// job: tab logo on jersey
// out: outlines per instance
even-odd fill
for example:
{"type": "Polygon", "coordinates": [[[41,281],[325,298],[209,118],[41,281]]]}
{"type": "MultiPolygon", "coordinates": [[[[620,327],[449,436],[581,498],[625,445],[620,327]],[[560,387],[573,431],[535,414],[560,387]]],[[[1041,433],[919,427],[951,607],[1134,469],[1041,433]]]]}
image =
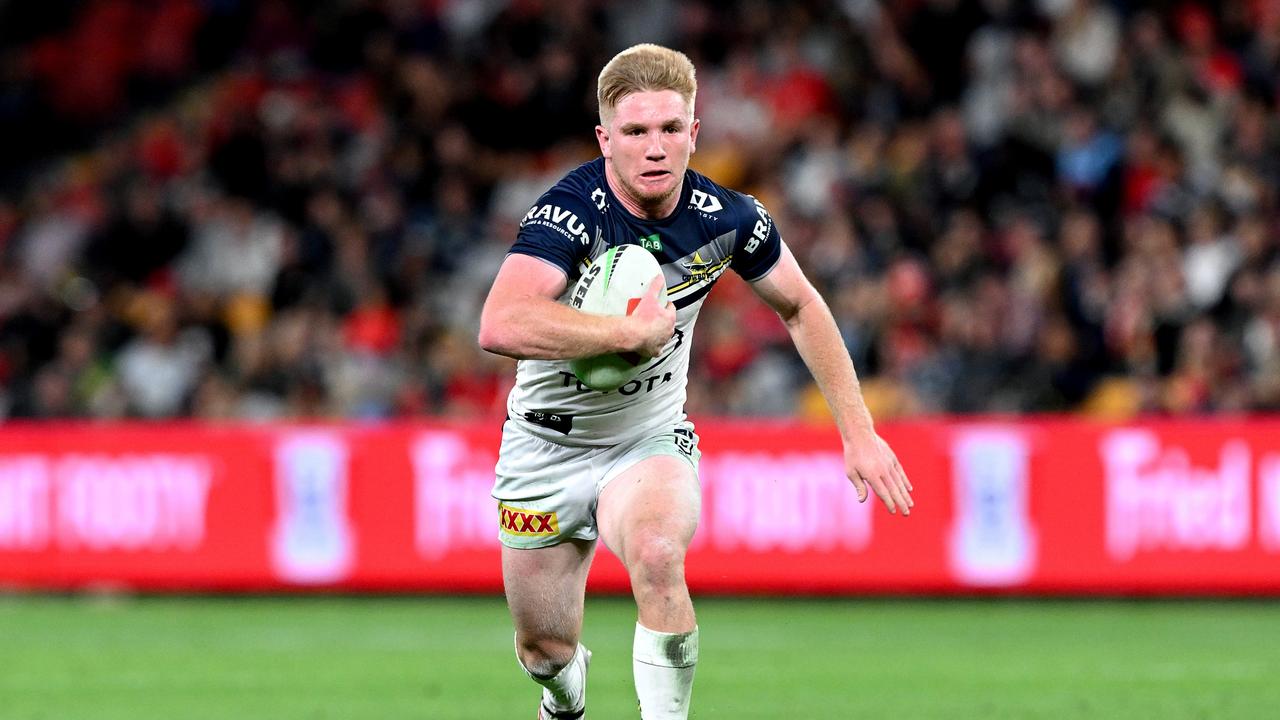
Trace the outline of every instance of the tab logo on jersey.
{"type": "Polygon", "coordinates": [[[639,238],[640,244],[644,249],[654,253],[662,252],[662,244],[658,233],[639,238]]]}
{"type": "Polygon", "coordinates": [[[553,511],[544,512],[518,508],[499,503],[500,517],[500,525],[503,531],[509,534],[521,536],[553,536],[559,533],[557,514],[553,511]]]}
{"type": "Polygon", "coordinates": [[[555,230],[571,240],[579,241],[584,245],[590,245],[590,237],[587,232],[585,224],[572,212],[555,205],[534,205],[523,218],[521,225],[535,224],[551,228],[555,230]]]}
{"type": "Polygon", "coordinates": [[[694,189],[691,194],[690,206],[704,213],[713,213],[723,209],[723,206],[718,198],[700,190],[694,189]]]}

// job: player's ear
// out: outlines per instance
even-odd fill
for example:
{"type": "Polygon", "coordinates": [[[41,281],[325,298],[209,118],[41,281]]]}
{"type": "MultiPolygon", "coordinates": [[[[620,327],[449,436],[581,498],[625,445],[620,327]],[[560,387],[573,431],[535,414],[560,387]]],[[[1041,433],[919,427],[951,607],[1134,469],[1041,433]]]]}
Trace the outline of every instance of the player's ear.
{"type": "Polygon", "coordinates": [[[690,152],[691,154],[696,151],[696,143],[698,132],[700,128],[700,121],[698,118],[694,118],[690,128],[690,152]]]}
{"type": "Polygon", "coordinates": [[[609,143],[609,133],[607,129],[601,125],[595,126],[595,132],[602,156],[607,159],[612,157],[609,143]]]}

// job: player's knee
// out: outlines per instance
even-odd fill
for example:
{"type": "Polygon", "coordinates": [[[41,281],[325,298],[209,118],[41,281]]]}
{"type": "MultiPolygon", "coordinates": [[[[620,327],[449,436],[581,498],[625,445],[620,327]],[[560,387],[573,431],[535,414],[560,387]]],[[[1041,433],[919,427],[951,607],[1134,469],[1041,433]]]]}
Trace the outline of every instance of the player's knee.
{"type": "Polygon", "coordinates": [[[628,539],[628,567],[634,583],[638,582],[650,586],[663,587],[682,583],[686,548],[679,541],[657,533],[644,533],[635,538],[628,539]]]}
{"type": "Polygon", "coordinates": [[[536,677],[547,678],[553,677],[570,663],[576,650],[576,643],[548,637],[527,637],[518,641],[516,649],[520,662],[528,673],[536,677]]]}

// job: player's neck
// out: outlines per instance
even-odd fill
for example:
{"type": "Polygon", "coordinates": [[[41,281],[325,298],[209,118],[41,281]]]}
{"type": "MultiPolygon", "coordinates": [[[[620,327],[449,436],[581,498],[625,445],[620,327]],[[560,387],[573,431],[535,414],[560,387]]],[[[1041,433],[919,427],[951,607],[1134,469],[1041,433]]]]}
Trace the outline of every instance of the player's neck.
{"type": "Polygon", "coordinates": [[[639,219],[653,221],[665,219],[675,212],[683,193],[683,177],[672,194],[656,204],[648,205],[636,199],[616,177],[612,164],[606,158],[605,165],[605,173],[606,181],[613,195],[628,212],[639,219]]]}

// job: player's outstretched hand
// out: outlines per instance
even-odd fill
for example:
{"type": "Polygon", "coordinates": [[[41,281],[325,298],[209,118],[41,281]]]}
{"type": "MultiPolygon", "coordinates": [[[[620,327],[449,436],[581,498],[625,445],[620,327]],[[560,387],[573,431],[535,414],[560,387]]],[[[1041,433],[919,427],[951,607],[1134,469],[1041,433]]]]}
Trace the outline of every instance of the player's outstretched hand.
{"type": "Polygon", "coordinates": [[[653,358],[659,356],[674,333],[676,317],[675,307],[665,300],[665,282],[660,274],[650,284],[645,294],[629,316],[633,323],[636,341],[634,351],[647,358],[653,358]]]}
{"type": "Polygon", "coordinates": [[[913,489],[894,452],[884,440],[872,430],[860,433],[853,439],[845,443],[844,454],[846,473],[855,486],[860,503],[869,497],[869,487],[892,514],[900,510],[903,515],[909,515],[914,502],[910,495],[913,489]]]}

